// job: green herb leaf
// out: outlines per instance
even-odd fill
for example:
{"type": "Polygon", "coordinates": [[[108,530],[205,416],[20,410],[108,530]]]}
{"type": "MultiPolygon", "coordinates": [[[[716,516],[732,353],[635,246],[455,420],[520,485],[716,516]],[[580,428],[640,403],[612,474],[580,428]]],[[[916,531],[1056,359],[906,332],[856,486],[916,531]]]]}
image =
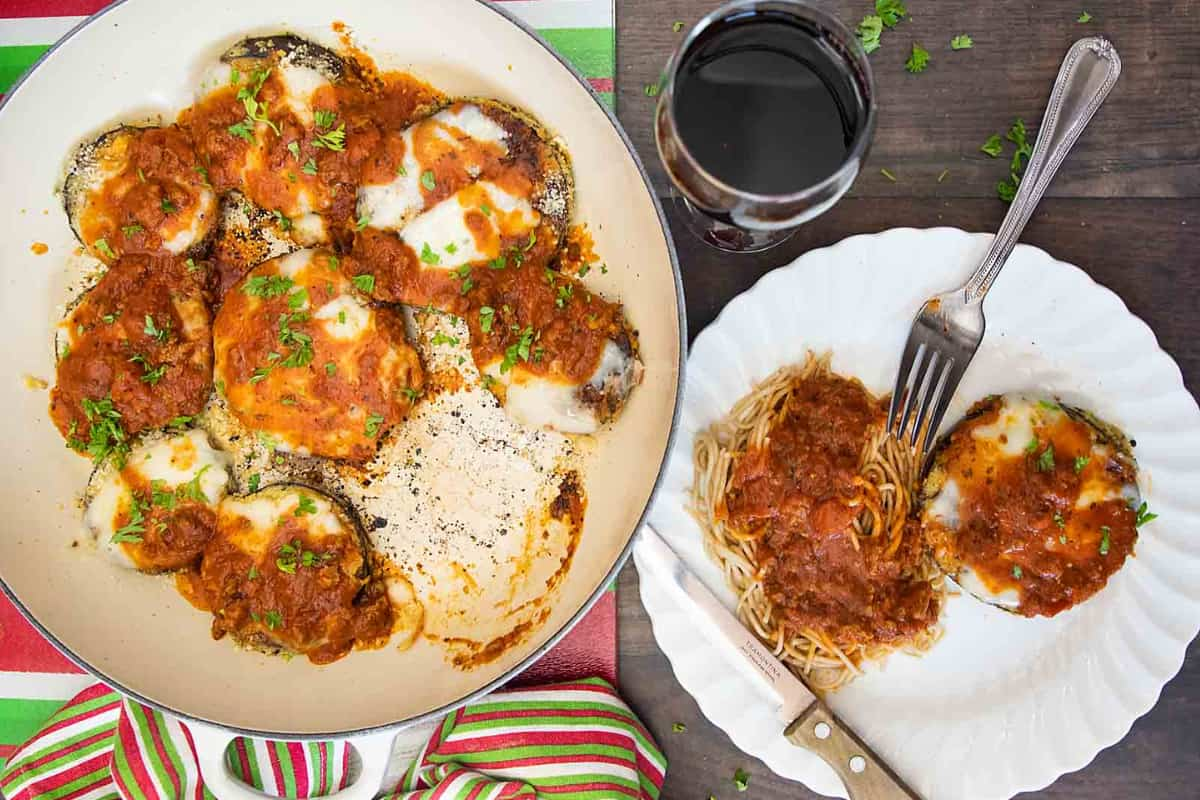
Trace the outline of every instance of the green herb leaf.
{"type": "Polygon", "coordinates": [[[1145,524],[1150,522],[1157,518],[1157,514],[1149,512],[1147,502],[1142,502],[1136,511],[1135,527],[1139,528],[1145,524]]]}
{"type": "Polygon", "coordinates": [[[1078,23],[1086,24],[1092,20],[1093,16],[1085,10],[1081,13],[1077,19],[1078,23]]]}
{"type": "Polygon", "coordinates": [[[676,21],[672,23],[672,30],[677,33],[681,31],[684,26],[684,22],[680,21],[676,21]]]}
{"type": "Polygon", "coordinates": [[[676,733],[681,733],[686,732],[687,728],[686,724],[680,722],[676,722],[672,724],[672,731],[676,733]]]}
{"type": "Polygon", "coordinates": [[[372,274],[364,273],[353,277],[352,282],[356,289],[364,293],[369,294],[373,292],[375,287],[375,276],[372,274]]]}
{"type": "Polygon", "coordinates": [[[424,170],[420,176],[420,184],[428,191],[434,191],[436,184],[434,173],[430,170],[424,170]]]}
{"type": "Polygon", "coordinates": [[[336,112],[325,109],[319,109],[314,111],[314,119],[316,127],[320,129],[326,129],[331,128],[336,118],[336,112]]]}
{"type": "Polygon", "coordinates": [[[115,259],[116,255],[109,245],[105,238],[98,238],[93,244],[95,249],[107,258],[111,259],[115,259]]]}
{"type": "Polygon", "coordinates": [[[856,30],[856,34],[862,43],[865,52],[869,54],[880,48],[880,38],[884,27],[881,17],[877,15],[868,15],[863,18],[856,30]]]}
{"type": "Polygon", "coordinates": [[[336,364],[332,361],[330,361],[325,363],[324,368],[327,375],[331,377],[335,375],[337,370],[336,364]]]}
{"type": "Polygon", "coordinates": [[[300,160],[300,147],[297,141],[293,140],[287,144],[287,149],[294,159],[298,161],[300,160]]]}
{"type": "Polygon", "coordinates": [[[267,627],[271,630],[275,630],[282,626],[283,622],[283,616],[279,611],[273,610],[268,610],[265,614],[265,620],[267,627]]]}
{"type": "Polygon", "coordinates": [[[1029,441],[1025,447],[1025,453],[1032,454],[1036,452],[1040,445],[1040,442],[1036,436],[1029,441]]]}
{"type": "Polygon", "coordinates": [[[365,425],[365,434],[367,437],[374,438],[378,435],[380,428],[385,419],[382,415],[372,413],[367,417],[365,425]]]}
{"type": "Polygon", "coordinates": [[[261,483],[261,476],[258,472],[251,474],[248,478],[248,491],[252,493],[256,492],[259,490],[261,483]]]}
{"type": "Polygon", "coordinates": [[[436,265],[440,264],[440,257],[430,246],[428,242],[424,242],[420,255],[420,260],[425,263],[436,265]]]}
{"type": "Polygon", "coordinates": [[[305,515],[317,513],[318,508],[314,500],[306,494],[297,494],[298,502],[297,506],[293,512],[294,516],[299,517],[305,515]]]}
{"type": "Polygon", "coordinates": [[[242,290],[245,295],[269,298],[285,294],[294,284],[291,278],[281,275],[271,275],[267,276],[251,276],[243,286],[242,290]]]}
{"type": "Polygon", "coordinates": [[[494,320],[494,309],[489,306],[482,306],[479,311],[480,328],[482,332],[487,333],[491,331],[494,320]]]}
{"type": "Polygon", "coordinates": [[[144,328],[143,330],[145,334],[161,343],[165,342],[169,336],[169,325],[165,328],[161,329],[156,326],[152,315],[146,314],[144,318],[144,328]]]}
{"type": "Polygon", "coordinates": [[[1074,459],[1073,466],[1074,472],[1077,474],[1081,473],[1086,466],[1090,461],[1090,457],[1086,456],[1079,456],[1074,459]]]}
{"type": "Polygon", "coordinates": [[[323,133],[318,133],[311,143],[314,147],[324,148],[335,152],[344,150],[346,136],[344,123],[340,123],[337,129],[328,131],[323,133]]]}
{"type": "Polygon", "coordinates": [[[644,87],[644,94],[648,97],[654,97],[658,96],[661,90],[660,82],[646,84],[644,87]]]}
{"type": "Polygon", "coordinates": [[[275,209],[270,212],[274,218],[279,229],[286,232],[292,228],[292,223],[291,219],[283,215],[281,211],[275,209]]]}
{"type": "Polygon", "coordinates": [[[1036,467],[1039,472],[1048,472],[1053,471],[1055,467],[1054,448],[1052,443],[1048,443],[1042,454],[1038,457],[1036,467]]]}
{"type": "Polygon", "coordinates": [[[302,167],[301,171],[310,176],[314,176],[318,174],[317,165],[314,158],[309,158],[302,167]]]}
{"type": "Polygon", "coordinates": [[[1021,580],[1023,576],[1023,572],[1022,568],[1018,565],[1013,565],[1011,571],[1013,578],[1017,580],[1021,580]]]}
{"type": "Polygon", "coordinates": [[[1103,526],[1100,528],[1102,535],[1101,541],[1099,547],[1099,553],[1102,555],[1107,555],[1111,546],[1111,529],[1107,526],[1103,526]]]}
{"type": "Polygon", "coordinates": [[[139,224],[132,224],[130,225],[122,226],[121,231],[127,238],[144,231],[144,227],[139,224]]]}
{"type": "Polygon", "coordinates": [[[1003,143],[1000,134],[992,134],[979,149],[993,158],[999,157],[1003,148],[1003,143]]]}
{"type": "Polygon", "coordinates": [[[354,228],[357,231],[361,231],[369,225],[371,220],[370,216],[366,214],[362,214],[355,223],[354,228]]]}
{"type": "Polygon", "coordinates": [[[750,777],[748,773],[743,769],[739,767],[735,771],[733,778],[733,783],[738,792],[743,792],[747,791],[750,777]]]}
{"type": "Polygon", "coordinates": [[[958,50],[969,49],[973,47],[973,40],[968,34],[962,34],[951,38],[950,45],[953,50],[958,50]]]}
{"type": "Polygon", "coordinates": [[[163,197],[160,203],[160,209],[165,214],[170,214],[176,212],[178,209],[168,197],[163,197]]]}
{"type": "Polygon", "coordinates": [[[889,28],[894,27],[901,19],[907,15],[907,9],[901,0],[876,0],[875,5],[876,14],[880,17],[883,24],[889,28]]]}
{"type": "Polygon", "coordinates": [[[130,494],[130,518],[128,523],[115,531],[110,540],[113,543],[122,543],[126,542],[137,543],[143,540],[141,534],[145,531],[144,522],[144,512],[146,508],[143,502],[136,494],[130,494]]]}
{"type": "Polygon", "coordinates": [[[1053,514],[1052,518],[1055,525],[1061,529],[1065,529],[1065,520],[1061,513],[1056,510],[1053,514]]]}
{"type": "Polygon", "coordinates": [[[908,72],[913,74],[921,72],[927,68],[930,58],[930,53],[917,43],[913,42],[910,56],[905,63],[905,68],[908,72]]]}
{"type": "Polygon", "coordinates": [[[402,390],[402,391],[411,404],[421,397],[421,392],[415,388],[406,386],[402,390]]]}
{"type": "Polygon", "coordinates": [[[881,168],[880,173],[888,180],[893,183],[897,182],[897,178],[892,172],[885,168],[881,168]]]}
{"type": "Polygon", "coordinates": [[[185,497],[199,503],[208,504],[209,500],[203,491],[200,485],[201,478],[212,465],[205,465],[197,472],[195,476],[181,488],[185,497]]]}

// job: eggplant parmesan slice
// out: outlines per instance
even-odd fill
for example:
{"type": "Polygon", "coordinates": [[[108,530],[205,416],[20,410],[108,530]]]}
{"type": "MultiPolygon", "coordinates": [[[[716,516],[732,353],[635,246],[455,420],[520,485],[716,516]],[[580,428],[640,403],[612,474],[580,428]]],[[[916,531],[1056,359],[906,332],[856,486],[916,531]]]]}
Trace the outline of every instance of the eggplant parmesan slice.
{"type": "Polygon", "coordinates": [[[337,660],[356,647],[379,647],[393,632],[393,613],[385,583],[372,567],[372,554],[365,536],[347,512],[329,496],[305,486],[280,484],[244,497],[228,497],[218,506],[216,530],[205,549],[199,566],[187,579],[189,597],[213,613],[212,635],[216,640],[228,635],[244,646],[273,652],[282,651],[305,655],[312,663],[323,664],[337,660]]]}
{"type": "Polygon", "coordinates": [[[91,254],[109,264],[124,254],[186,254],[196,252],[204,245],[216,222],[217,197],[207,179],[207,173],[185,133],[175,125],[160,128],[121,126],[81,145],[73,156],[63,191],[65,212],[74,233],[91,254]]]}
{"type": "Polygon", "coordinates": [[[118,564],[146,572],[159,572],[183,569],[195,564],[216,527],[216,508],[225,495],[229,478],[226,455],[211,446],[204,431],[194,429],[186,432],[149,437],[132,450],[122,466],[110,461],[95,469],[89,484],[84,522],[100,548],[118,564]]]}
{"type": "Polygon", "coordinates": [[[183,259],[127,255],[115,263],[69,313],[59,327],[56,384],[50,394],[50,416],[71,448],[98,461],[110,454],[128,451],[129,437],[201,412],[212,388],[212,331],[203,289],[203,271],[183,259]]]}
{"type": "Polygon", "coordinates": [[[301,250],[258,266],[228,292],[214,324],[215,373],[230,409],[241,423],[280,450],[357,461],[370,459],[387,429],[405,417],[422,392],[423,372],[416,350],[409,344],[401,311],[369,301],[373,278],[351,259],[327,251],[301,250]]]}
{"type": "Polygon", "coordinates": [[[1005,394],[980,400],[940,444],[924,486],[922,521],[925,536],[940,567],[966,589],[984,601],[1025,616],[1053,616],[1096,594],[1133,553],[1141,519],[1136,463],[1125,435],[1087,412],[1050,399],[1005,394]]]}

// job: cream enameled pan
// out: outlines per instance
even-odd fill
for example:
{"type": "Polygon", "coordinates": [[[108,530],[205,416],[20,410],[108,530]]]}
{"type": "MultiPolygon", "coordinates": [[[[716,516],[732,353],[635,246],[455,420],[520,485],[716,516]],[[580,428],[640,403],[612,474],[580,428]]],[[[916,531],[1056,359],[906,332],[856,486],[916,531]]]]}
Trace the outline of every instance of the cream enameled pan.
{"type": "Polygon", "coordinates": [[[213,722],[224,730],[302,738],[365,733],[435,716],[500,683],[540,654],[584,612],[616,573],[657,481],[672,434],[681,374],[682,294],[670,239],[643,169],[622,130],[578,76],[526,28],[488,4],[471,0],[345,0],[334,5],[316,0],[212,0],[200,6],[129,0],[96,15],[50,52],[0,106],[0,172],[5,190],[0,193],[0,324],[7,354],[0,379],[0,434],[7,457],[0,492],[0,575],[5,589],[36,624],[69,655],[100,678],[145,702],[192,720],[213,722]],[[578,218],[587,220],[608,274],[595,276],[597,290],[622,301],[640,337],[646,377],[617,424],[597,437],[586,471],[587,517],[578,551],[549,618],[534,636],[493,663],[466,672],[450,667],[438,647],[422,642],[403,655],[391,648],[355,654],[324,668],[246,653],[209,637],[207,616],[192,609],[164,582],[129,574],[70,544],[82,535],[76,499],[88,477],[89,463],[68,451],[47,417],[47,392],[30,388],[27,376],[53,380],[52,332],[67,293],[65,264],[76,246],[56,194],[68,154],[79,140],[120,120],[160,110],[169,118],[190,101],[204,65],[240,36],[286,29],[328,44],[338,43],[330,23],[343,21],[382,68],[407,69],[450,94],[494,97],[526,107],[562,138],[575,163],[578,218]],[[45,256],[30,251],[34,241],[50,245],[45,256]]]}

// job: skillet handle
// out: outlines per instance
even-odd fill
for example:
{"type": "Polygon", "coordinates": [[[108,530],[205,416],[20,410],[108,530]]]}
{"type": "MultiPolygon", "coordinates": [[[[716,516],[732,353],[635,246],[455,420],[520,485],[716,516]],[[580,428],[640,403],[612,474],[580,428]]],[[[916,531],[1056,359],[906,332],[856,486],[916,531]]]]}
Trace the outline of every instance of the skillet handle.
{"type": "MultiPolygon", "coordinates": [[[[188,729],[194,741],[200,772],[205,785],[218,800],[279,800],[274,796],[260,791],[236,778],[229,769],[225,757],[226,749],[237,736],[223,729],[188,721],[188,729]]],[[[361,766],[358,776],[351,785],[335,793],[324,796],[323,800],[369,800],[379,793],[388,767],[395,737],[395,731],[384,731],[359,737],[350,737],[346,739],[358,753],[361,766]]]]}

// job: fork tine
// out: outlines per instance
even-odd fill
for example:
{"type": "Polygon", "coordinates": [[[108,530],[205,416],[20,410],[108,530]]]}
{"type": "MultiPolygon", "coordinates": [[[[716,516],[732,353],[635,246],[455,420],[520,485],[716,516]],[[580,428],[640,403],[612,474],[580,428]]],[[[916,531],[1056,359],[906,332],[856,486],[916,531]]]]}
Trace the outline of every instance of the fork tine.
{"type": "MultiPolygon", "coordinates": [[[[912,435],[912,445],[919,456],[924,453],[926,445],[932,434],[936,432],[934,416],[941,402],[955,365],[955,360],[952,356],[943,357],[943,363],[937,370],[937,377],[933,384],[932,389],[925,398],[921,408],[915,420],[912,435]]],[[[933,370],[928,374],[932,376],[933,370]]]]}
{"type": "MultiPolygon", "coordinates": [[[[956,360],[952,368],[947,374],[947,379],[939,400],[929,417],[927,431],[927,442],[933,441],[948,409],[949,405],[966,370],[967,365],[956,360]]],[[[918,452],[923,459],[928,457],[932,449],[925,449],[918,452]]]]}
{"type": "Polygon", "coordinates": [[[889,416],[889,429],[898,439],[903,435],[904,425],[909,415],[914,392],[923,364],[926,348],[925,342],[919,342],[915,348],[911,347],[911,338],[905,349],[896,387],[893,391],[889,416]]]}
{"type": "Polygon", "coordinates": [[[930,389],[936,378],[937,372],[942,356],[940,352],[932,347],[927,347],[929,355],[926,366],[921,375],[919,388],[916,392],[912,402],[908,404],[907,412],[903,420],[900,430],[901,436],[909,439],[910,446],[915,446],[920,418],[923,414],[928,401],[930,389]]]}

